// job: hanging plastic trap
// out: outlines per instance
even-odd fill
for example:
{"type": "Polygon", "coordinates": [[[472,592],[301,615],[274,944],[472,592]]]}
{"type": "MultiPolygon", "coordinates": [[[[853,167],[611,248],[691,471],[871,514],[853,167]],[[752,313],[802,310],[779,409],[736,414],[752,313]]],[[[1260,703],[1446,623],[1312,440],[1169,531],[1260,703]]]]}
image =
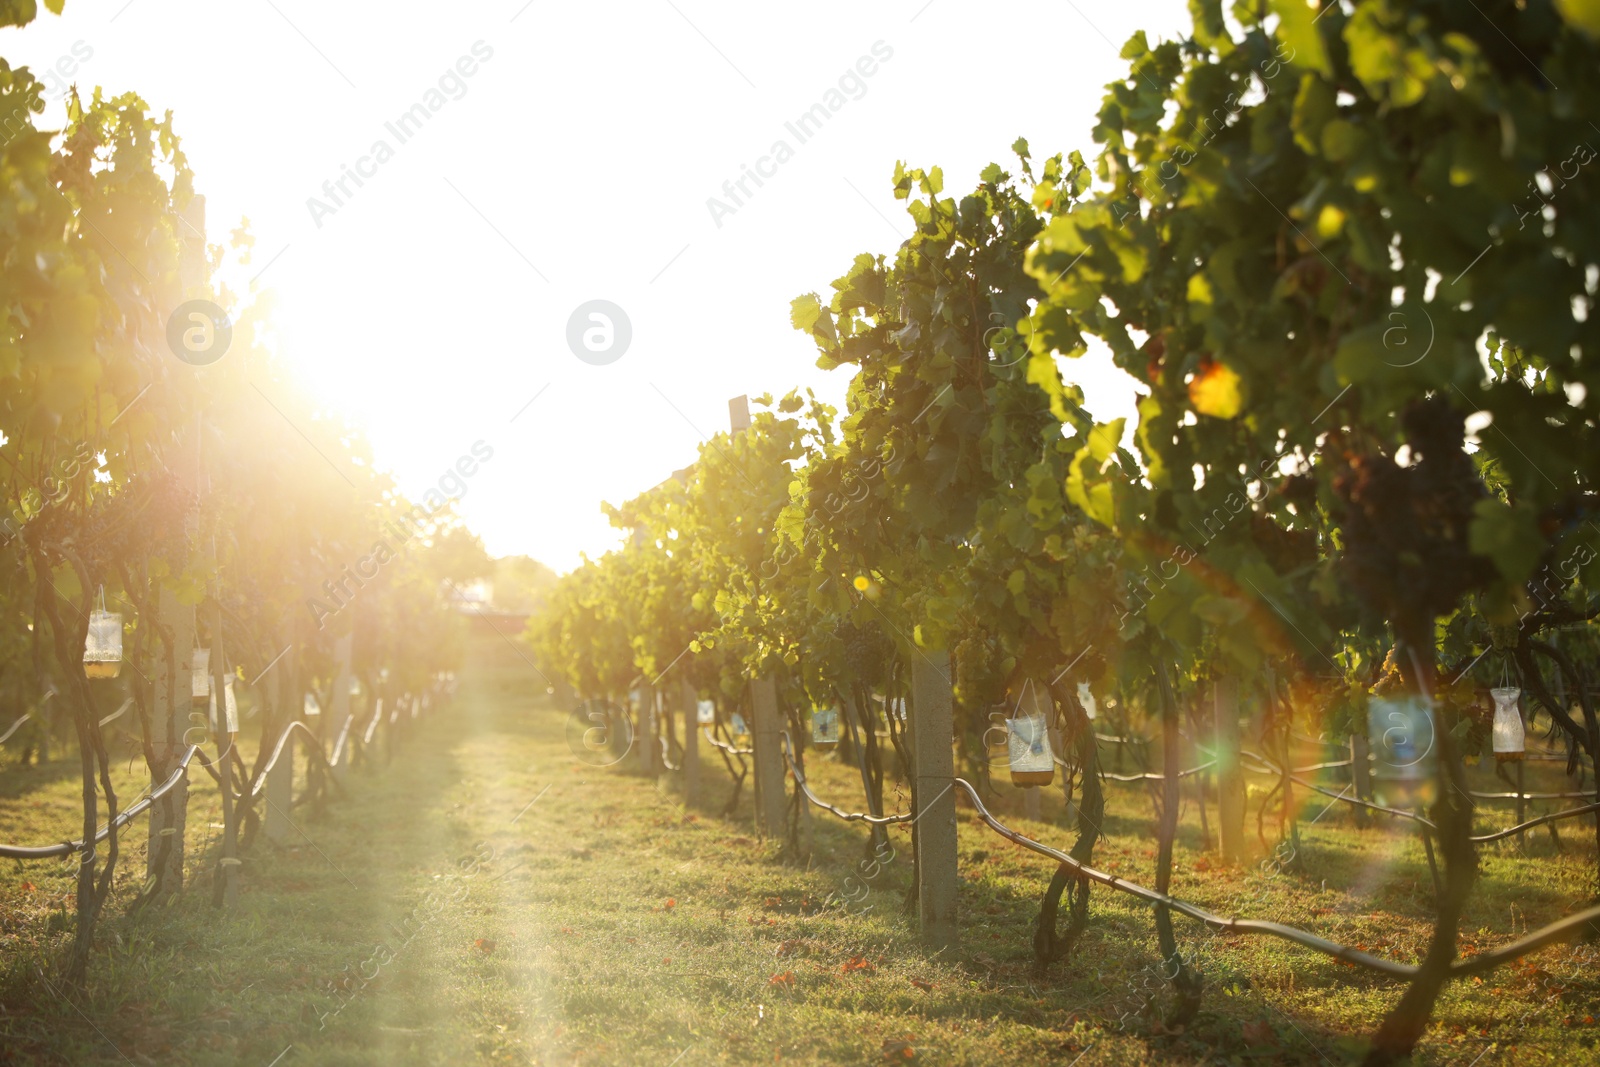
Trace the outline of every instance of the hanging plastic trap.
{"type": "Polygon", "coordinates": [[[85,641],[83,660],[86,677],[98,679],[115,678],[120,674],[123,646],[123,626],[121,613],[106,612],[103,585],[99,592],[99,606],[91,611],[85,641]]]}
{"type": "Polygon", "coordinates": [[[198,708],[208,707],[211,692],[210,655],[209,649],[197,647],[192,650],[190,667],[191,705],[198,708]]]}
{"type": "Polygon", "coordinates": [[[1054,779],[1054,759],[1049,737],[1047,720],[1043,714],[1028,713],[1007,720],[1007,734],[1009,765],[1013,785],[1028,787],[1049,785],[1054,779]]]}
{"type": "Polygon", "coordinates": [[[1525,729],[1518,703],[1521,694],[1520,687],[1496,687],[1489,690],[1495,704],[1492,734],[1493,749],[1497,760],[1503,762],[1522,761],[1525,754],[1525,729]]]}
{"type": "Polygon", "coordinates": [[[818,746],[836,746],[841,739],[841,723],[838,709],[833,707],[813,709],[811,726],[813,743],[818,746]]]}

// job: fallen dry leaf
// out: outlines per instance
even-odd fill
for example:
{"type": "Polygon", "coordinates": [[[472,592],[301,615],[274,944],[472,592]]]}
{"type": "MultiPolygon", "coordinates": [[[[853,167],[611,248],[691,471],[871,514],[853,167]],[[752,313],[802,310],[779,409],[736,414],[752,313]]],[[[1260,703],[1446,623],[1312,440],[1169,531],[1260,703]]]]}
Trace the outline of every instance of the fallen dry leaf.
{"type": "Polygon", "coordinates": [[[787,971],[780,974],[773,974],[769,980],[769,985],[778,987],[791,988],[795,985],[796,977],[792,971],[787,971]]]}
{"type": "Polygon", "coordinates": [[[496,946],[496,941],[481,938],[474,941],[474,945],[485,954],[492,954],[496,946]]]}
{"type": "Polygon", "coordinates": [[[874,974],[877,969],[875,965],[863,957],[857,956],[845,962],[841,967],[841,974],[847,974],[855,972],[863,972],[867,974],[874,974]]]}
{"type": "Polygon", "coordinates": [[[906,1039],[885,1039],[882,1044],[881,1049],[884,1059],[901,1062],[914,1060],[916,1056],[916,1051],[913,1044],[913,1039],[908,1036],[906,1039]]]}

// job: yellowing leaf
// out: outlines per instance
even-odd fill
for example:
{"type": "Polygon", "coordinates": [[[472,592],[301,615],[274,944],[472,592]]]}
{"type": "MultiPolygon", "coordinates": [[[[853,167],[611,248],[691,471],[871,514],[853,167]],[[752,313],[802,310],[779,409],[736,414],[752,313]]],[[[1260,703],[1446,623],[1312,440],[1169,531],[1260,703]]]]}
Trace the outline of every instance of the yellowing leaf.
{"type": "Polygon", "coordinates": [[[1223,419],[1231,419],[1237,416],[1242,407],[1243,401],[1240,377],[1223,363],[1215,362],[1191,380],[1188,389],[1190,401],[1197,413],[1223,419]]]}

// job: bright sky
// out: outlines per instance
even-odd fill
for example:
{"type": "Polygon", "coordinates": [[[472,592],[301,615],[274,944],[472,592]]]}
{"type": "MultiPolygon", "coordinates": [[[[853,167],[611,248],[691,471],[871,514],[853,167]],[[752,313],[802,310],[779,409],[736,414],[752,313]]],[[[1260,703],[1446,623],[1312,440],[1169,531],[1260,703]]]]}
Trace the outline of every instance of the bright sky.
{"type": "MultiPolygon", "coordinates": [[[[788,327],[788,301],[841,275],[858,252],[890,252],[911,229],[889,186],[895,160],[945,168],[947,192],[958,195],[1021,134],[1039,157],[1075,147],[1085,150],[1104,84],[1126,69],[1116,52],[1135,29],[1170,38],[1188,25],[1183,0],[1128,0],[1119,4],[976,0],[819,0],[799,8],[705,0],[635,0],[620,4],[560,4],[546,0],[373,6],[295,0],[67,2],[65,14],[9,34],[0,55],[41,72],[61,61],[83,90],[138,91],[157,112],[171,109],[209,212],[210,240],[221,241],[247,215],[257,238],[258,285],[276,289],[288,352],[324,403],[366,426],[379,460],[416,499],[479,440],[493,449],[459,506],[494,554],[527,553],[562,571],[618,542],[598,509],[654,485],[693,459],[697,442],[727,424],[727,399],[806,386],[839,403],[848,379],[816,369],[813,345],[788,327]],[[578,360],[566,344],[569,317],[591,299],[615,303],[632,322],[629,349],[605,366],[578,360]],[[733,212],[716,220],[706,204],[750,165],[768,173],[733,212]],[[786,128],[812,105],[845,101],[804,143],[786,128]],[[780,163],[763,161],[780,139],[793,151],[780,163]],[[400,118],[420,103],[429,115],[401,127],[400,118]]],[[[1073,364],[1101,418],[1131,413],[1131,390],[1102,359],[1073,364]]]]}

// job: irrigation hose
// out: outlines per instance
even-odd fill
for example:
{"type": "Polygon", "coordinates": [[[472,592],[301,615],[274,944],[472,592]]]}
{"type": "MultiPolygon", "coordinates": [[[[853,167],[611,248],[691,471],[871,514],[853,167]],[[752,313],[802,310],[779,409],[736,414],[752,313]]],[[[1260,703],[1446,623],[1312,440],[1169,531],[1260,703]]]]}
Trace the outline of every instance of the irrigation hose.
{"type": "MultiPolygon", "coordinates": [[[[958,777],[952,782],[966,791],[978,815],[991,829],[1016,844],[1068,866],[1083,877],[1185,915],[1219,931],[1275,936],[1358,966],[1399,978],[1413,978],[1420,967],[1378,957],[1338,944],[1296,928],[1273,922],[1221,917],[1189,903],[1089,867],[1065,853],[1042,844],[1004,826],[988,812],[972,784],[958,777]]],[[[1505,946],[1450,964],[1451,977],[1461,977],[1489,970],[1548,945],[1576,936],[1590,923],[1600,919],[1600,905],[1569,916],[1505,946]]]]}
{"type": "MultiPolygon", "coordinates": [[[[1087,866],[1068,854],[1034,840],[1005,826],[988,811],[974,786],[958,776],[951,781],[966,792],[981,820],[994,832],[1016,844],[1070,868],[1081,877],[1192,918],[1217,931],[1241,934],[1259,934],[1276,937],[1359,967],[1401,979],[1413,979],[1421,968],[1366,953],[1284,924],[1267,921],[1222,917],[1188,902],[1087,866]]],[[[1462,977],[1489,970],[1551,944],[1575,937],[1591,923],[1600,920],[1600,906],[1595,906],[1548,925],[1531,934],[1493,950],[1450,964],[1451,977],[1462,977]]],[[[793,758],[787,733],[782,733],[784,755],[797,785],[811,803],[845,820],[878,824],[911,821],[909,813],[877,818],[861,813],[846,812],[814,796],[793,758]]],[[[1503,836],[1536,823],[1600,808],[1600,803],[1545,817],[1495,835],[1503,836]]]]}
{"type": "MultiPolygon", "coordinates": [[[[1535,818],[1505,829],[1471,837],[1472,842],[1479,844],[1495,841],[1539,825],[1600,810],[1600,801],[1567,809],[1535,818]]],[[[1437,832],[1438,828],[1434,822],[1414,812],[1388,807],[1335,792],[1291,775],[1292,782],[1345,803],[1413,820],[1437,832]]],[[[1264,765],[1274,774],[1281,773],[1277,767],[1264,757],[1246,750],[1243,755],[1264,765]]],[[[1591,794],[1523,794],[1528,798],[1557,799],[1571,796],[1586,797],[1591,794]]]]}
{"type": "MultiPolygon", "coordinates": [[[[109,837],[113,829],[119,829],[144,812],[173,789],[185,776],[190,762],[198,755],[202,764],[220,783],[220,777],[198,745],[189,745],[174,770],[160,786],[116,816],[108,825],[97,832],[91,844],[97,844],[109,837]]],[[[307,748],[330,772],[336,767],[352,720],[347,719],[332,761],[323,754],[316,735],[303,722],[295,721],[288,724],[278,738],[271,757],[258,773],[248,792],[235,794],[236,799],[253,801],[265,787],[267,775],[277,763],[291,734],[297,729],[304,732],[313,743],[307,748]]],[[[85,850],[85,843],[81,838],[47,846],[0,845],[0,858],[23,859],[44,859],[64,857],[85,850]]],[[[7,733],[7,738],[24,720],[18,720],[7,733]]],[[[343,790],[335,778],[335,785],[343,790]]]]}
{"type": "Polygon", "coordinates": [[[734,755],[753,755],[753,748],[740,748],[718,740],[701,724],[702,735],[712,746],[734,755]]]}
{"type": "Polygon", "coordinates": [[[784,755],[796,784],[810,802],[820,808],[847,822],[862,822],[875,826],[894,824],[913,821],[913,816],[909,813],[899,813],[883,816],[873,816],[866,813],[848,812],[822,800],[813,793],[793,757],[790,740],[787,731],[782,731],[781,736],[784,755]]]}
{"type": "MultiPolygon", "coordinates": [[[[184,778],[189,763],[199,750],[199,746],[190,745],[180,759],[176,768],[158,788],[117,815],[108,825],[97,832],[91,844],[97,844],[109,837],[113,829],[119,829],[144,812],[173,789],[184,778]]],[[[64,857],[85,850],[85,842],[81,840],[70,840],[55,845],[34,847],[7,845],[0,845],[0,857],[18,859],[43,859],[64,857]]]]}
{"type": "Polygon", "coordinates": [[[0,738],[0,744],[3,744],[11,738],[23,724],[31,718],[31,714],[24,714],[11,725],[0,738]]]}

